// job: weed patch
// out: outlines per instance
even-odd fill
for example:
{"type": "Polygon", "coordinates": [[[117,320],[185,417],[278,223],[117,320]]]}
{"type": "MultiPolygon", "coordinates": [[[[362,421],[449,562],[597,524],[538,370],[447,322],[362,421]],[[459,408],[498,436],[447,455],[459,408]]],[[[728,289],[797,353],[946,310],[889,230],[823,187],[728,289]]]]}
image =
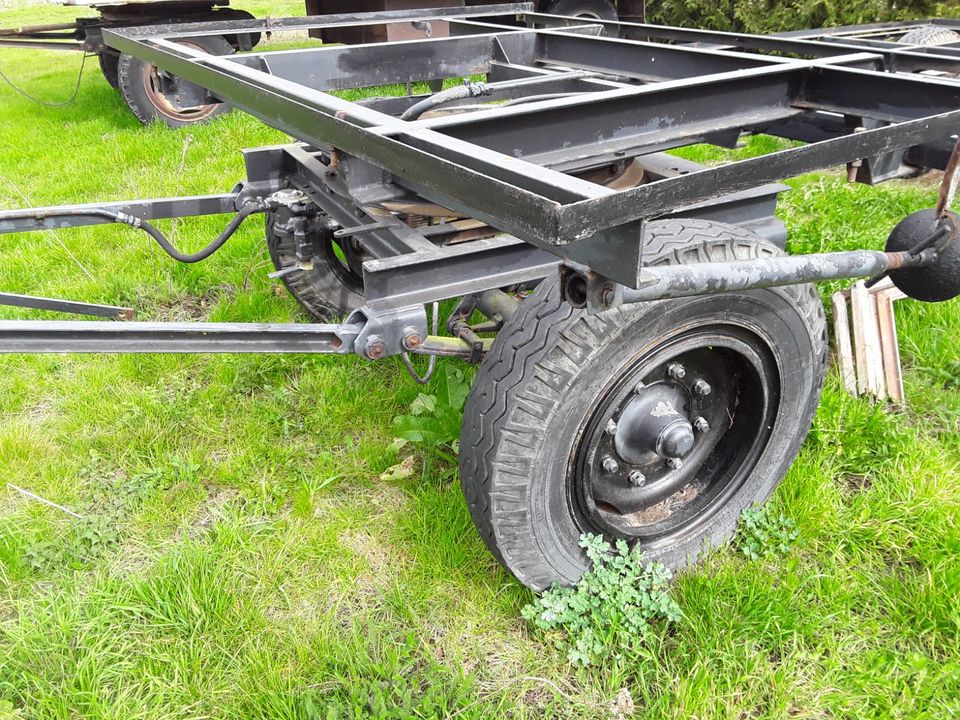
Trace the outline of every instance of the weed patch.
{"type": "Polygon", "coordinates": [[[44,572],[59,568],[82,569],[114,547],[120,540],[123,523],[152,492],[183,482],[193,477],[199,469],[198,465],[176,461],[164,467],[133,475],[107,470],[99,457],[94,456],[82,472],[90,488],[89,498],[79,510],[65,534],[59,537],[43,540],[27,547],[24,553],[27,566],[36,572],[44,572]]]}
{"type": "Polygon", "coordinates": [[[424,452],[424,477],[430,474],[435,460],[445,461],[454,466],[443,471],[441,476],[445,478],[454,475],[463,407],[470,389],[470,384],[461,369],[445,364],[439,370],[430,387],[432,392],[419,394],[411,404],[409,414],[397,416],[394,420],[397,436],[402,440],[419,446],[424,452]]]}
{"type": "Polygon", "coordinates": [[[675,622],[681,619],[680,609],[669,593],[668,585],[672,573],[660,563],[647,563],[638,545],[631,549],[620,539],[613,548],[600,535],[582,535],[580,542],[592,563],[592,568],[583,575],[576,587],[553,587],[523,609],[521,614],[560,650],[565,651],[570,664],[587,666],[608,659],[621,659],[640,648],[655,622],[675,622]]]}
{"type": "Polygon", "coordinates": [[[776,510],[773,504],[769,503],[763,506],[753,506],[742,511],[735,541],[736,546],[749,560],[786,557],[799,540],[799,532],[793,519],[776,510]]]}

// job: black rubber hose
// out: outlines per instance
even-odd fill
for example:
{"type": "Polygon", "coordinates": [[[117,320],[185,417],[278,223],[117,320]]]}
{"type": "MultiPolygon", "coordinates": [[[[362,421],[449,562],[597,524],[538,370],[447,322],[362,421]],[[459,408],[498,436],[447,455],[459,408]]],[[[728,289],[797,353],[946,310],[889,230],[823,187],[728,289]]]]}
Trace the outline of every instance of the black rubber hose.
{"type": "Polygon", "coordinates": [[[222,247],[236,231],[248,216],[269,209],[262,202],[246,203],[241,210],[233,217],[221,233],[211,242],[199,251],[187,254],[180,251],[153,225],[148,221],[123,212],[116,213],[102,209],[75,209],[59,213],[46,211],[45,217],[57,216],[76,217],[90,216],[103,218],[119,224],[124,224],[142,230],[152,237],[167,254],[174,259],[184,263],[195,263],[206,259],[222,247]]]}
{"type": "Polygon", "coordinates": [[[494,89],[483,83],[464,82],[464,84],[433,94],[409,107],[399,118],[405,121],[413,121],[429,110],[438,106],[461,99],[491,94],[494,89]]]}

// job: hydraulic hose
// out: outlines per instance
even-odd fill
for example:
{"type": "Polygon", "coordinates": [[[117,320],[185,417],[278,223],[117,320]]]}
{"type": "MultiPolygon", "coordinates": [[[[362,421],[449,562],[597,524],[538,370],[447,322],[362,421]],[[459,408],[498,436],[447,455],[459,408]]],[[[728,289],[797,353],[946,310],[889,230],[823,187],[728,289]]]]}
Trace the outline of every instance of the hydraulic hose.
{"type": "Polygon", "coordinates": [[[492,89],[484,83],[463,82],[464,84],[433,94],[409,107],[400,117],[401,120],[408,121],[415,120],[429,110],[441,105],[458,100],[492,94],[492,89]]]}
{"type": "Polygon", "coordinates": [[[183,263],[195,263],[206,259],[222,247],[250,215],[268,210],[267,205],[260,199],[245,204],[215,239],[202,249],[193,253],[184,253],[179,250],[149,221],[123,212],[114,212],[103,209],[89,208],[66,210],[60,213],[47,211],[45,216],[88,217],[100,217],[115,223],[128,225],[143,231],[153,238],[162,249],[172,258],[183,263]]]}

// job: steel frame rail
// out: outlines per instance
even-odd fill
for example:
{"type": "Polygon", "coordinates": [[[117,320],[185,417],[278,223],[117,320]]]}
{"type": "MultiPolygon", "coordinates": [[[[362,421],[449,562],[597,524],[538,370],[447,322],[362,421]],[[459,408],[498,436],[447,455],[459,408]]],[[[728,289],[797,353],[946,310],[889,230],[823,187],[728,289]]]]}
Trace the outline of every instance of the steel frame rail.
{"type": "MultiPolygon", "coordinates": [[[[960,130],[960,83],[898,71],[944,68],[960,72],[960,55],[949,50],[920,52],[865,38],[768,37],[575,19],[532,12],[528,4],[257,21],[248,20],[105,30],[107,44],[179,76],[297,138],[295,144],[245,151],[248,180],[226,194],[0,212],[0,234],[108,222],[85,211],[104,210],[144,219],[228,213],[287,189],[298,189],[346,234],[362,235],[365,305],[340,325],[288,325],[0,321],[0,352],[352,352],[373,359],[406,351],[475,356],[476,348],[459,339],[427,337],[424,303],[540,280],[553,273],[584,276],[591,310],[622,302],[857,276],[930,263],[931,257],[867,251],[772,259],[763,264],[710,263],[694,268],[645,268],[641,240],[646,221],[676,214],[749,224],[782,245],[784,226],[772,217],[781,178],[843,163],[863,164],[862,181],[884,180],[906,157],[946,164],[940,146],[960,130]],[[413,21],[447,23],[452,37],[395,43],[247,53],[221,58],[177,44],[183,38],[214,34],[303,29],[413,21]],[[483,74],[504,105],[478,106],[467,97],[449,103],[458,114],[400,120],[423,96],[375,98],[351,103],[332,94],[335,90],[483,74]],[[808,145],[707,169],[657,152],[702,141],[731,146],[742,131],[813,140],[808,145]],[[373,209],[381,203],[426,200],[487,224],[500,234],[447,246],[438,240],[444,225],[417,229],[373,209]],[[589,179],[596,167],[640,161],[650,182],[620,189],[589,179]]],[[[12,298],[18,304],[51,307],[48,299],[12,298]]],[[[860,33],[893,32],[892,28],[869,27],[860,33]]],[[[85,304],[66,301],[57,307],[79,309],[85,304]]]]}
{"type": "MultiPolygon", "coordinates": [[[[264,28],[248,21],[191,27],[130,28],[106,31],[107,43],[210,90],[214,94],[315,147],[330,147],[389,172],[395,183],[434,202],[462,211],[496,228],[633,288],[637,284],[641,253],[636,238],[644,221],[675,209],[779,179],[948,138],[960,125],[960,85],[922,76],[909,77],[862,67],[883,67],[884,57],[829,43],[812,43],[825,56],[814,60],[783,59],[720,49],[686,47],[592,35],[590,25],[561,29],[534,29],[496,26],[477,9],[472,19],[447,18],[455,38],[217,57],[176,44],[177,39],[214,31],[264,28]],[[344,79],[331,77],[329,67],[348,68],[351,86],[377,85],[385,81],[431,79],[480,71],[495,72],[497,60],[557,72],[576,64],[588,68],[614,84],[571,96],[412,122],[337,98],[328,91],[344,87],[344,79]],[[748,130],[823,111],[855,118],[875,118],[886,125],[784,151],[615,193],[552,168],[617,152],[628,157],[702,140],[712,133],[748,130]],[[650,55],[652,65],[686,63],[679,78],[639,85],[622,78],[623,68],[603,65],[603,57],[620,53],[629,56],[650,55]],[[468,61],[450,66],[442,61],[454,49],[468,61]]],[[[622,32],[654,32],[655,26],[613,23],[622,32]]],[[[513,7],[531,24],[551,18],[513,7]]],[[[301,27],[299,21],[272,22],[274,27],[301,27]]],[[[353,22],[384,22],[382,14],[353,22]]],[[[766,40],[787,45],[807,41],[766,40]]],[[[309,22],[309,27],[328,27],[325,22],[309,22]]],[[[490,13],[502,14],[508,10],[500,5],[490,13]]]]}

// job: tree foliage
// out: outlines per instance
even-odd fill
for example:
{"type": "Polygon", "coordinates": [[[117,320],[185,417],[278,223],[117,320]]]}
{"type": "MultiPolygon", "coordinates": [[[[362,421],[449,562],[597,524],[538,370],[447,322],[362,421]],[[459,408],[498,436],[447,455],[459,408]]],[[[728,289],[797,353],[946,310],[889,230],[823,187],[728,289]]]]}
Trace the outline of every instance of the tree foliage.
{"type": "Polygon", "coordinates": [[[960,4],[954,1],[919,0],[659,0],[648,2],[648,21],[655,23],[729,31],[757,33],[767,33],[801,29],[931,17],[960,17],[960,4]]]}

